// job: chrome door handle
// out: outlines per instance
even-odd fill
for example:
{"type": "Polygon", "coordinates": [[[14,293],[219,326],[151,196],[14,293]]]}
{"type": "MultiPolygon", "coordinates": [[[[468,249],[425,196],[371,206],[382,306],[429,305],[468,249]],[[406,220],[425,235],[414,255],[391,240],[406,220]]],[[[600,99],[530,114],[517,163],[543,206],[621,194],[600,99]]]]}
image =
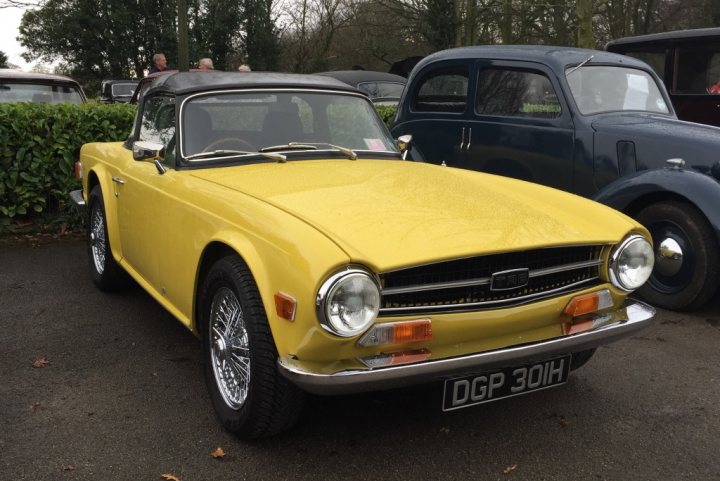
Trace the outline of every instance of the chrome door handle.
{"type": "Polygon", "coordinates": [[[468,141],[465,150],[467,152],[469,152],[470,147],[471,143],[471,139],[472,129],[470,126],[468,134],[468,141]]]}
{"type": "Polygon", "coordinates": [[[125,184],[125,181],[118,177],[113,176],[111,179],[114,182],[118,184],[123,185],[125,184]]]}
{"type": "Polygon", "coordinates": [[[460,147],[460,152],[462,152],[464,148],[465,138],[465,127],[463,127],[462,130],[462,135],[460,147]]]}

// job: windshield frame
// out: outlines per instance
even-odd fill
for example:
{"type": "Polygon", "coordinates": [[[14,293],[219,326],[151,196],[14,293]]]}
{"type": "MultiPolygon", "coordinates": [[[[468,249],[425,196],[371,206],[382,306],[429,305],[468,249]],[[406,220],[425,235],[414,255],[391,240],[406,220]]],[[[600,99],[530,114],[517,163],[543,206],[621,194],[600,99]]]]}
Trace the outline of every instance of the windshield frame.
{"type": "MultiPolygon", "coordinates": [[[[365,94],[341,90],[304,88],[270,87],[260,87],[256,88],[219,89],[193,93],[184,97],[179,103],[178,112],[178,155],[177,160],[188,167],[223,166],[238,164],[247,164],[275,162],[275,160],[269,159],[260,152],[253,152],[246,154],[228,155],[198,159],[187,159],[188,154],[185,150],[185,124],[184,111],[189,102],[199,97],[206,97],[216,95],[249,94],[266,93],[270,94],[281,93],[304,93],[324,95],[328,94],[345,97],[353,97],[367,103],[375,114],[378,127],[387,135],[387,140],[391,141],[396,150],[351,149],[358,155],[362,154],[366,157],[400,159],[401,155],[388,128],[377,113],[373,104],[365,94]]],[[[347,154],[327,144],[327,148],[321,147],[326,143],[318,143],[319,148],[311,150],[299,150],[293,149],[272,151],[287,155],[287,160],[303,160],[329,158],[348,158],[347,154]]]]}
{"type": "MultiPolygon", "coordinates": [[[[631,65],[622,65],[611,63],[589,62],[582,65],[568,65],[564,70],[564,81],[567,85],[569,96],[575,104],[579,113],[584,116],[589,116],[612,113],[632,112],[673,117],[674,113],[672,105],[663,84],[654,72],[631,65]],[[607,108],[589,109],[583,106],[587,99],[581,94],[589,92],[576,92],[573,86],[573,77],[581,75],[589,69],[599,69],[602,68],[624,71],[626,76],[632,71],[650,81],[648,85],[648,97],[654,96],[658,110],[643,108],[626,108],[627,96],[623,101],[623,105],[618,109],[616,101],[614,105],[608,104],[607,108]],[[660,110],[661,106],[657,104],[658,100],[662,100],[664,111],[660,110]]],[[[625,96],[628,92],[630,87],[625,87],[625,96]]],[[[613,96],[608,96],[605,102],[613,96]]]]}

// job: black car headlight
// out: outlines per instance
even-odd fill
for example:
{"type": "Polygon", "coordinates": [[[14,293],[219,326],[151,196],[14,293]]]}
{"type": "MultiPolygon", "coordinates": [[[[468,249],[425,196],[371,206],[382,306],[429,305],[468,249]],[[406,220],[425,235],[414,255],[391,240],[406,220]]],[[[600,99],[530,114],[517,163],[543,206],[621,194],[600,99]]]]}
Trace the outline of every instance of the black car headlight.
{"type": "Polygon", "coordinates": [[[341,337],[352,337],[365,331],[374,321],[378,316],[380,304],[380,289],[374,277],[363,269],[351,268],[332,276],[324,282],[318,292],[316,304],[318,316],[323,327],[330,332],[341,337]]]}
{"type": "Polygon", "coordinates": [[[615,249],[611,255],[609,272],[611,281],[614,286],[622,290],[629,292],[641,287],[650,277],[654,264],[654,252],[651,244],[645,237],[638,235],[632,235],[627,238],[620,244],[615,249]]]}

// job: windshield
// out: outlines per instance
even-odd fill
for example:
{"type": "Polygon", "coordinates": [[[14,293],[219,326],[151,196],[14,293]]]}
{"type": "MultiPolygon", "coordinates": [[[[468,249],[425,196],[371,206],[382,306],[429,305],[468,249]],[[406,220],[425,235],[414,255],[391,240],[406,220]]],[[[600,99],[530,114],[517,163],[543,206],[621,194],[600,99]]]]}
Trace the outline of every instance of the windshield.
{"type": "Polygon", "coordinates": [[[644,111],[656,113],[669,114],[669,109],[653,77],[641,70],[614,66],[601,66],[585,65],[579,68],[568,68],[565,73],[574,99],[581,113],[585,115],[613,111],[644,111]]]}
{"type": "Polygon", "coordinates": [[[48,104],[71,103],[78,104],[83,103],[82,96],[76,88],[70,86],[60,85],[13,83],[2,82],[0,85],[0,102],[6,103],[17,102],[50,103],[48,104]]]}
{"type": "Polygon", "coordinates": [[[262,150],[289,153],[307,153],[311,151],[334,151],[342,153],[339,148],[359,152],[397,152],[392,138],[369,101],[362,96],[327,92],[291,90],[216,93],[193,96],[184,102],[181,108],[181,155],[186,158],[194,156],[198,160],[226,157],[230,155],[253,155],[262,150]],[[196,154],[217,152],[216,156],[196,154]]]}
{"type": "Polygon", "coordinates": [[[357,88],[365,92],[366,92],[371,99],[384,98],[390,97],[391,98],[399,98],[403,91],[404,85],[400,83],[386,82],[365,82],[358,84],[357,88]]]}
{"type": "Polygon", "coordinates": [[[112,96],[132,96],[138,83],[123,83],[121,84],[113,84],[111,88],[112,88],[112,96]]]}

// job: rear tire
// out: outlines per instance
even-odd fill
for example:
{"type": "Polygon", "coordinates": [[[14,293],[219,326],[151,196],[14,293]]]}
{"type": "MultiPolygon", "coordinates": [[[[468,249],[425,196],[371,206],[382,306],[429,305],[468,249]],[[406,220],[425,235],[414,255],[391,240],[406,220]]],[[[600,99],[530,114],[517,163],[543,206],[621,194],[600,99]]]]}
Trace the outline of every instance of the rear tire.
{"type": "Polygon", "coordinates": [[[242,438],[248,439],[271,436],[288,429],[296,422],[304,404],[304,393],[279,374],[277,366],[278,355],[258,290],[246,265],[238,256],[230,256],[219,260],[212,267],[205,278],[200,298],[200,312],[205,378],[211,399],[217,415],[224,428],[242,438]]]}
{"type": "Polygon", "coordinates": [[[113,257],[107,226],[106,214],[102,192],[100,186],[96,185],[90,192],[88,204],[87,244],[88,250],[89,265],[93,281],[100,290],[107,291],[115,291],[128,286],[129,276],[117,263],[113,257]]]}
{"type": "Polygon", "coordinates": [[[655,267],[649,281],[637,291],[649,303],[659,307],[675,310],[700,308],[717,292],[720,281],[720,258],[718,242],[704,215],[691,204],[679,201],[666,201],[647,206],[635,218],[646,227],[652,235],[655,252],[655,267]]]}

